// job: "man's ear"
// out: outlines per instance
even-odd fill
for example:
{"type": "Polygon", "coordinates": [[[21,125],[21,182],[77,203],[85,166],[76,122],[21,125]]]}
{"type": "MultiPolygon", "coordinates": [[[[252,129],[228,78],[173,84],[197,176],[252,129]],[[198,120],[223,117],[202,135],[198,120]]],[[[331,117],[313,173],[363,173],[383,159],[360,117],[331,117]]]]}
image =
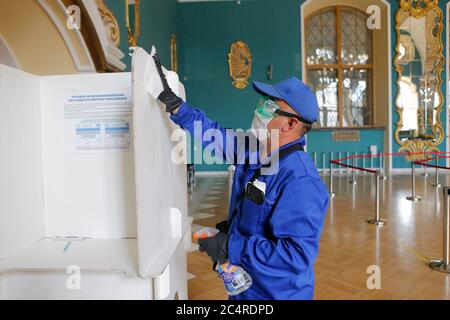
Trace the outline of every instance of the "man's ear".
{"type": "Polygon", "coordinates": [[[288,118],[287,125],[287,126],[289,130],[290,132],[290,130],[294,130],[298,128],[301,124],[299,120],[295,118],[288,118]]]}

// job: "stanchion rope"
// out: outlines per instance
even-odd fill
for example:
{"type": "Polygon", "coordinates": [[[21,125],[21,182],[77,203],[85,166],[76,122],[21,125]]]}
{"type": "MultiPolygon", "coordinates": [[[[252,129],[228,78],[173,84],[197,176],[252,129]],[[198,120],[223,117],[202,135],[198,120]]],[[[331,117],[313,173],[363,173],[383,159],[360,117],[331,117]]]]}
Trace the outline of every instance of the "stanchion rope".
{"type": "MultiPolygon", "coordinates": [[[[393,153],[384,153],[361,155],[353,155],[346,157],[329,161],[332,163],[340,166],[362,171],[372,173],[378,172],[375,170],[354,166],[343,163],[342,162],[347,160],[357,158],[355,159],[362,158],[375,158],[389,156],[401,156],[424,155],[434,155],[441,159],[450,158],[449,152],[418,152],[414,153],[412,152],[397,152],[393,153]]],[[[422,160],[416,161],[413,163],[427,167],[445,169],[450,171],[450,167],[433,165],[425,163],[432,160],[436,160],[435,156],[434,158],[429,158],[422,160]]]]}

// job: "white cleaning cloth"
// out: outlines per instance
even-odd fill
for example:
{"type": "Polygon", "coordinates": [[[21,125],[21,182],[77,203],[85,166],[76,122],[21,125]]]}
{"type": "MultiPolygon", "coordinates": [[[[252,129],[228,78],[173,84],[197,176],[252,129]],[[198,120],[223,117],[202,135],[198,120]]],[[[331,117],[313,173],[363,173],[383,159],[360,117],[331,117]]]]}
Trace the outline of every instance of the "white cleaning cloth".
{"type": "MultiPolygon", "coordinates": [[[[153,57],[156,53],[156,49],[153,45],[152,47],[150,55],[152,57],[147,64],[146,78],[147,84],[147,92],[156,100],[163,91],[163,86],[154,61],[153,57]]],[[[179,96],[181,95],[179,84],[179,78],[177,73],[168,70],[162,66],[163,73],[165,74],[169,85],[173,92],[179,96]]]]}

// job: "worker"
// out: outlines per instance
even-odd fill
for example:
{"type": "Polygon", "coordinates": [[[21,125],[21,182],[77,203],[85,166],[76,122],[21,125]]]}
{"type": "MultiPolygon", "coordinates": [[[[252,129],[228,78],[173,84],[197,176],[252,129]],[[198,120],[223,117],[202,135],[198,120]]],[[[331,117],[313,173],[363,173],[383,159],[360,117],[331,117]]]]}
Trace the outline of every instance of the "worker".
{"type": "MultiPolygon", "coordinates": [[[[254,89],[264,100],[256,110],[252,126],[252,130],[266,130],[270,138],[272,130],[277,130],[279,140],[275,143],[269,139],[263,143],[268,159],[252,164],[245,163],[236,165],[227,221],[217,225],[221,231],[213,237],[199,240],[199,250],[207,253],[213,260],[221,263],[228,260],[233,265],[241,266],[251,277],[253,281],[251,288],[229,299],[294,299],[309,300],[314,298],[314,264],[318,253],[319,243],[329,198],[327,189],[321,180],[312,159],[303,149],[305,145],[305,135],[317,119],[319,110],[316,96],[309,87],[294,76],[274,85],[253,82],[254,89]],[[275,174],[262,174],[263,168],[274,154],[278,155],[278,167],[275,174]],[[271,150],[272,145],[278,145],[277,150],[271,150]]],[[[204,112],[190,106],[172,91],[162,70],[158,55],[153,57],[164,88],[157,98],[166,106],[166,110],[174,122],[194,136],[194,122],[200,122],[204,131],[211,129],[219,129],[226,138],[225,130],[218,123],[207,118],[204,112]]],[[[224,150],[231,150],[236,141],[227,141],[224,150]]]]}

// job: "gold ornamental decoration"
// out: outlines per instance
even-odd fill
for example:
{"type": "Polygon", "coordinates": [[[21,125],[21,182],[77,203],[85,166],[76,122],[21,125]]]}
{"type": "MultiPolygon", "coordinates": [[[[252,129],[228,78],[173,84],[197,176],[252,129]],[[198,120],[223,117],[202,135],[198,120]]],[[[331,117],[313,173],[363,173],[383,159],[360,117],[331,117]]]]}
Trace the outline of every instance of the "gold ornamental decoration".
{"type": "Polygon", "coordinates": [[[423,140],[415,140],[413,141],[415,142],[406,144],[401,147],[398,152],[402,153],[406,153],[410,154],[405,156],[405,160],[410,161],[424,160],[425,159],[429,157],[421,153],[436,152],[440,152],[439,148],[438,147],[423,140]]]}
{"type": "Polygon", "coordinates": [[[130,2],[129,4],[129,0],[125,0],[125,10],[126,28],[128,32],[128,39],[129,47],[136,47],[137,45],[138,39],[140,35],[140,0],[135,0],[134,3],[134,32],[132,32],[130,24],[129,8],[130,2]]]}
{"type": "Polygon", "coordinates": [[[114,46],[119,47],[120,45],[120,31],[119,26],[116,19],[110,9],[105,5],[104,0],[96,0],[96,4],[98,9],[104,25],[107,31],[107,36],[109,43],[113,44],[114,46]]]}
{"type": "Polygon", "coordinates": [[[247,87],[249,83],[249,79],[251,74],[251,70],[252,58],[249,47],[245,42],[241,41],[237,41],[232,44],[228,56],[229,70],[230,76],[233,80],[232,85],[238,89],[243,89],[247,87]]]}
{"type": "Polygon", "coordinates": [[[438,7],[438,1],[440,0],[400,0],[400,8],[404,10],[409,11],[412,17],[419,18],[423,16],[428,12],[426,11],[432,10],[437,7],[438,7]]]}

